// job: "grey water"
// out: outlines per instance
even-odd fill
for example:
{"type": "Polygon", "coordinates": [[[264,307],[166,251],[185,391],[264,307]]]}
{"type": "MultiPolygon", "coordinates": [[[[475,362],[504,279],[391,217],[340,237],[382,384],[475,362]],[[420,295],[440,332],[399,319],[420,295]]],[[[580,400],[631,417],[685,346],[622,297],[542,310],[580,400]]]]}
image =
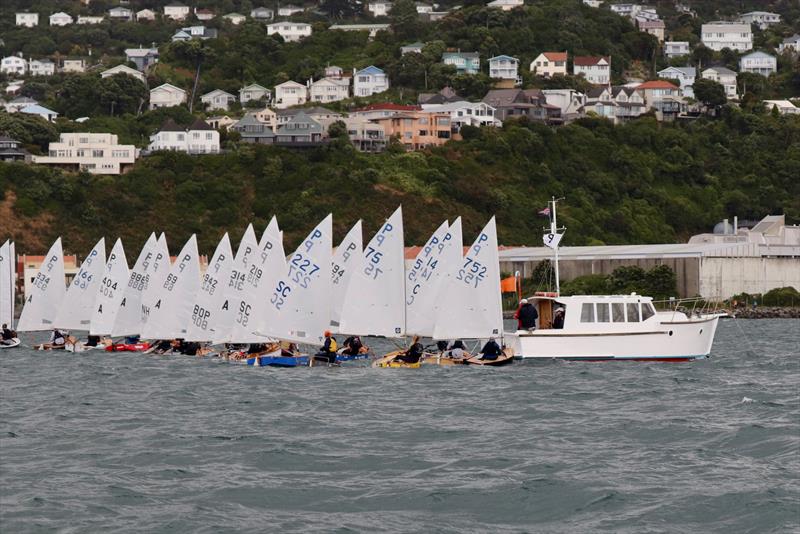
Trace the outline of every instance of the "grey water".
{"type": "Polygon", "coordinates": [[[519,363],[500,368],[428,367],[421,369],[374,369],[364,366],[293,369],[254,368],[212,359],[95,353],[38,353],[29,349],[0,350],[0,531],[5,532],[235,532],[680,532],[800,532],[800,320],[726,320],[720,324],[711,359],[689,363],[519,363]]]}

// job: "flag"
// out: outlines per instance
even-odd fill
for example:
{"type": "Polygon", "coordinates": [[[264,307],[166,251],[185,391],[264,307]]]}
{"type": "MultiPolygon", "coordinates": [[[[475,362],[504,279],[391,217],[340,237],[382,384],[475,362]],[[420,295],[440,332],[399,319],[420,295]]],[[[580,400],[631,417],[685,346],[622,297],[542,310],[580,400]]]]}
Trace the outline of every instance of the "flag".
{"type": "Polygon", "coordinates": [[[551,213],[550,208],[551,207],[547,207],[543,209],[538,211],[538,215],[549,217],[551,213]]]}
{"type": "Polygon", "coordinates": [[[500,285],[501,293],[513,293],[517,291],[517,282],[515,276],[511,276],[501,280],[500,285]]]}
{"type": "Polygon", "coordinates": [[[554,249],[558,247],[563,234],[553,233],[547,233],[543,235],[543,239],[544,245],[550,248],[554,249]]]}

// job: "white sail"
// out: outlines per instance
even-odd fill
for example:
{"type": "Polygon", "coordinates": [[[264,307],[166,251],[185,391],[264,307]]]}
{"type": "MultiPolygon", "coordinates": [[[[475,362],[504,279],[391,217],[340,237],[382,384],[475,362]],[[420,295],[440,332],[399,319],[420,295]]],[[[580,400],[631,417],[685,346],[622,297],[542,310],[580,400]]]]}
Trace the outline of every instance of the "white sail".
{"type": "Polygon", "coordinates": [[[0,248],[0,324],[6,324],[13,329],[15,290],[15,270],[13,248],[13,244],[8,239],[0,248]]]}
{"type": "Polygon", "coordinates": [[[133,268],[129,273],[129,277],[112,331],[112,336],[123,336],[141,334],[142,324],[141,318],[142,296],[147,281],[148,269],[152,264],[152,259],[156,252],[157,240],[155,234],[151,233],[141,251],[133,268]]]}
{"type": "Polygon", "coordinates": [[[494,216],[487,224],[464,256],[463,261],[452,270],[445,281],[438,301],[445,304],[439,308],[432,338],[437,339],[482,339],[502,335],[502,308],[500,290],[500,276],[496,226],[494,216]]]}
{"type": "MultiPolygon", "coordinates": [[[[256,298],[255,291],[259,286],[263,272],[258,263],[263,257],[252,225],[248,225],[240,243],[225,286],[225,298],[220,308],[219,328],[215,329],[213,341],[215,344],[224,342],[251,343],[263,342],[263,338],[251,334],[255,326],[250,323],[250,318],[256,298]]],[[[268,238],[269,233],[265,231],[261,241],[272,250],[276,244],[268,238]]],[[[282,256],[282,244],[280,252],[282,256]]]]}
{"type": "Polygon", "coordinates": [[[70,330],[89,330],[91,320],[94,310],[94,306],[103,276],[106,262],[105,239],[101,238],[82,263],[79,271],[67,289],[65,297],[56,315],[54,322],[55,327],[70,330]]]}
{"type": "MultiPolygon", "coordinates": [[[[406,333],[424,336],[432,336],[435,319],[434,307],[436,304],[441,282],[445,277],[441,274],[446,268],[445,261],[448,249],[454,244],[453,235],[449,230],[449,224],[445,220],[420,250],[406,274],[406,333]]],[[[459,239],[456,249],[460,251],[461,243],[459,239]]],[[[460,235],[460,220],[458,222],[460,235]]]]}
{"type": "Polygon", "coordinates": [[[279,227],[276,216],[273,216],[269,222],[263,233],[261,238],[258,243],[260,248],[263,248],[263,241],[267,235],[278,236],[282,236],[282,233],[279,227]]]}
{"type": "Polygon", "coordinates": [[[272,291],[259,326],[259,332],[279,339],[308,344],[321,343],[324,339],[324,332],[330,328],[330,304],[332,283],[328,268],[331,264],[332,256],[332,215],[329,214],[319,225],[312,230],[295,251],[284,266],[283,273],[272,286],[272,291]]]}
{"type": "Polygon", "coordinates": [[[140,330],[148,322],[150,314],[150,310],[149,303],[156,301],[156,296],[160,291],[169,273],[171,267],[170,258],[168,247],[164,233],[162,233],[157,240],[153,256],[146,260],[144,284],[140,301],[140,330]]]}
{"type": "Polygon", "coordinates": [[[383,225],[366,247],[348,287],[342,310],[339,331],[353,334],[392,337],[402,337],[405,333],[405,290],[404,245],[402,211],[399,207],[383,225]]]}
{"type": "Polygon", "coordinates": [[[41,266],[29,288],[25,298],[25,302],[17,328],[20,331],[37,331],[53,329],[53,321],[66,293],[64,269],[64,258],[60,236],[53,244],[45,257],[41,266]]]}
{"type": "Polygon", "coordinates": [[[142,337],[149,339],[164,339],[185,338],[191,314],[192,304],[200,288],[201,280],[196,236],[193,234],[182,249],[170,269],[169,273],[153,301],[148,304],[150,309],[150,318],[143,328],[142,337]]]}
{"type": "Polygon", "coordinates": [[[192,305],[192,311],[185,339],[189,341],[212,341],[220,318],[220,309],[225,299],[225,284],[229,278],[234,258],[233,257],[229,235],[225,233],[216,248],[205,274],[203,276],[200,289],[192,305]]]}
{"type": "Polygon", "coordinates": [[[342,241],[334,254],[331,267],[332,287],[331,325],[338,328],[341,317],[341,309],[354,269],[359,263],[363,250],[362,221],[358,220],[342,241]]]}
{"type": "Polygon", "coordinates": [[[114,324],[129,276],[129,269],[121,240],[117,239],[107,259],[94,305],[94,310],[90,320],[90,326],[89,331],[91,335],[110,335],[114,324]]]}

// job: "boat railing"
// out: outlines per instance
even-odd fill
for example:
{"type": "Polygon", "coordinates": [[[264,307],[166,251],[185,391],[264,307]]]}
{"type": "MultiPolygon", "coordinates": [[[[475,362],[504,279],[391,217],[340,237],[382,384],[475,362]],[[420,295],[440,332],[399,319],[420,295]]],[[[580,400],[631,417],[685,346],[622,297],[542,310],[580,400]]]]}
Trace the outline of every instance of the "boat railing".
{"type": "Polygon", "coordinates": [[[725,313],[725,311],[722,307],[723,299],[696,297],[690,297],[688,298],[673,298],[665,300],[660,300],[652,302],[657,310],[663,312],[684,313],[688,318],[697,317],[701,317],[725,313]]]}

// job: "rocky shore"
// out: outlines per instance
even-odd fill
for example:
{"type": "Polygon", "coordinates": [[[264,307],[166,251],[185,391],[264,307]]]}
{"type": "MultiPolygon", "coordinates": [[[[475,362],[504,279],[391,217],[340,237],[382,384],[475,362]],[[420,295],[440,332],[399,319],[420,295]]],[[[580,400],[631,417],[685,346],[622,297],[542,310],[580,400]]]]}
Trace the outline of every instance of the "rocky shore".
{"type": "Polygon", "coordinates": [[[756,308],[742,308],[733,310],[733,314],[740,319],[794,318],[800,318],[800,308],[796,307],[758,307],[756,308]]]}

